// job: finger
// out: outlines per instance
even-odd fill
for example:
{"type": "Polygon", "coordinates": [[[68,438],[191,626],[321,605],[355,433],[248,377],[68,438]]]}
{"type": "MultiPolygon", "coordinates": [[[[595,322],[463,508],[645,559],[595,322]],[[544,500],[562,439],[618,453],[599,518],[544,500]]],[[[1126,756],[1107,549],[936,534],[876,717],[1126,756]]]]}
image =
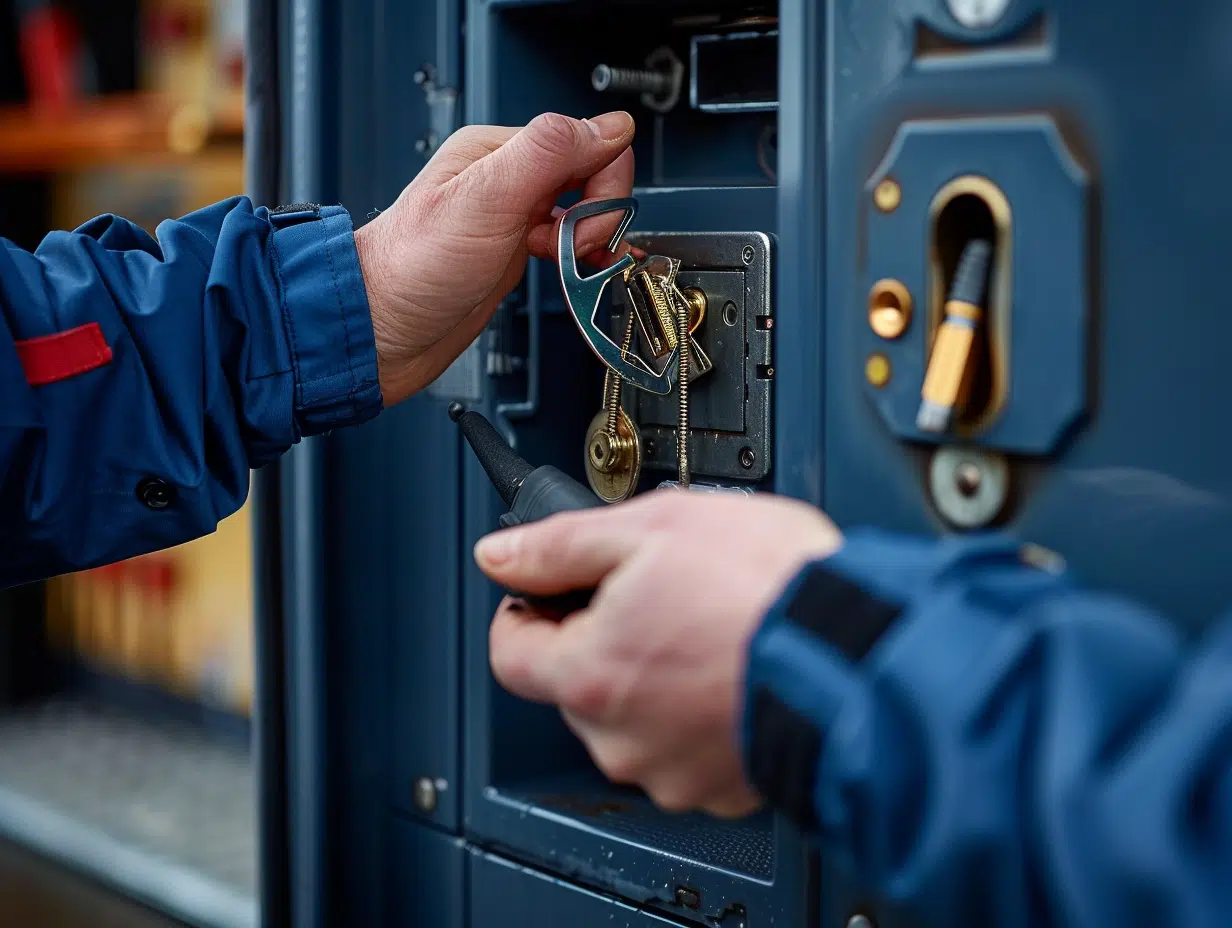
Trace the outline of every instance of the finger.
{"type": "Polygon", "coordinates": [[[489,631],[489,660],[495,678],[509,691],[527,700],[557,705],[581,702],[584,708],[609,698],[606,678],[594,666],[594,614],[584,610],[563,618],[546,616],[523,603],[507,598],[498,610],[489,631]]]}
{"type": "Polygon", "coordinates": [[[709,798],[702,804],[703,810],[716,817],[727,819],[738,819],[747,817],[760,809],[763,804],[761,798],[745,787],[738,787],[729,792],[709,798]]]}
{"type": "MultiPolygon", "coordinates": [[[[587,180],[583,192],[583,203],[609,199],[627,198],[632,195],[635,165],[634,154],[631,148],[621,153],[617,159],[587,180]]],[[[599,250],[606,250],[623,217],[622,211],[615,210],[605,214],[586,218],[579,222],[574,231],[574,251],[580,258],[599,250]]],[[[560,224],[563,214],[553,210],[549,221],[536,224],[529,232],[527,242],[532,254],[542,258],[556,259],[560,224]]]]}
{"type": "Polygon", "coordinates": [[[500,530],[480,540],[474,551],[476,562],[490,578],[504,586],[532,595],[547,595],[594,587],[638,550],[644,539],[645,507],[629,503],[616,506],[565,513],[528,525],[500,530]]]}
{"type": "Polygon", "coordinates": [[[626,112],[604,114],[592,120],[578,120],[558,114],[545,114],[537,117],[498,149],[474,164],[464,175],[483,191],[483,198],[496,211],[529,217],[540,201],[572,183],[579,183],[597,174],[617,160],[631,145],[634,133],[633,118],[626,112]]]}
{"type": "Polygon", "coordinates": [[[460,128],[448,137],[423,169],[419,175],[438,185],[458,175],[470,165],[497,150],[520,132],[522,127],[510,127],[473,125],[460,128]]]}

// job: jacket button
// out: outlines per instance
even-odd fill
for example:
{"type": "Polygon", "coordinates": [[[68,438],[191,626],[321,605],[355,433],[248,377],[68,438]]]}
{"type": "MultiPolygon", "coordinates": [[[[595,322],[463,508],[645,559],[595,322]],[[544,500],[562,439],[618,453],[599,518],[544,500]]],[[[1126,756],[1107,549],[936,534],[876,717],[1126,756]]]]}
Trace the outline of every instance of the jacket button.
{"type": "Polygon", "coordinates": [[[152,510],[161,510],[166,508],[174,502],[176,494],[175,488],[163,479],[156,477],[146,477],[139,482],[136,488],[136,495],[141,502],[152,510]]]}

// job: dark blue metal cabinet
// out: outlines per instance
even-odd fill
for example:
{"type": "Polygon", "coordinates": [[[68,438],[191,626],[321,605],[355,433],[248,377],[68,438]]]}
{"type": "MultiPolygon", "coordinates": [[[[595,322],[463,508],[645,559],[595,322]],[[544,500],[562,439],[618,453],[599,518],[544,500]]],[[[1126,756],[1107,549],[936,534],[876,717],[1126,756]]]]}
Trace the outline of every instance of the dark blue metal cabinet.
{"type": "Polygon", "coordinates": [[[474,852],[470,861],[470,925],[474,928],[575,928],[579,926],[601,925],[613,928],[666,928],[674,923],[614,898],[598,894],[491,854],[474,852]]]}
{"type": "MultiPolygon", "coordinates": [[[[1207,186],[1232,156],[1232,123],[1213,115],[1227,109],[1232,70],[1222,49],[1232,35],[1232,9],[1219,0],[1174,7],[1093,2],[1011,0],[1003,18],[988,29],[963,29],[940,0],[890,3],[838,0],[808,14],[808,35],[829,34],[824,138],[820,113],[783,113],[783,184],[814,191],[816,165],[826,165],[824,231],[818,238],[817,200],[806,195],[780,225],[800,232],[799,264],[783,258],[784,287],[802,303],[825,307],[819,341],[780,359],[779,409],[805,395],[823,396],[820,500],[843,526],[870,524],[919,533],[952,532],[956,501],[931,486],[937,448],[975,449],[977,462],[1007,461],[1010,492],[994,525],[1061,553],[1085,583],[1125,593],[1161,610],[1196,632],[1232,599],[1232,484],[1222,412],[1229,394],[1226,358],[1232,323],[1207,290],[1227,251],[1226,199],[1207,186]],[[1003,352],[1005,395],[961,436],[938,441],[915,430],[912,418],[928,353],[933,247],[947,234],[933,208],[946,184],[973,175],[991,181],[1007,198],[1011,230],[998,226],[1008,312],[988,319],[1003,352]],[[888,277],[906,283],[917,304],[907,331],[897,339],[880,338],[870,326],[869,299],[875,283],[888,277]],[[807,253],[825,268],[824,278],[808,272],[807,253]],[[804,128],[789,141],[791,122],[804,128]]],[[[912,924],[833,880],[825,883],[823,924],[839,925],[856,909],[875,916],[877,925],[912,924]]]]}
{"type": "MultiPolygon", "coordinates": [[[[516,701],[494,684],[488,666],[488,625],[499,595],[469,561],[463,568],[465,714],[464,807],[466,833],[480,845],[643,906],[651,905],[680,917],[722,919],[747,925],[803,924],[810,902],[806,851],[799,836],[770,814],[732,825],[699,816],[670,816],[659,812],[642,796],[607,785],[554,711],[516,701]]],[[[590,87],[590,72],[599,61],[646,55],[645,37],[635,40],[627,10],[601,3],[543,4],[474,0],[468,5],[467,121],[518,125],[547,110],[583,117],[628,103],[604,98],[590,87]]],[[[756,160],[758,125],[773,124],[773,117],[700,118],[685,106],[664,125],[639,112],[637,163],[638,231],[729,231],[776,233],[777,196],[756,160]],[[696,144],[686,144],[679,120],[696,128],[696,144]],[[728,145],[706,144],[724,136],[728,145]]],[[[500,414],[505,398],[496,383],[486,399],[525,457],[581,473],[585,425],[600,407],[601,371],[566,314],[553,268],[533,267],[526,312],[538,314],[539,349],[537,407],[532,415],[512,420],[500,414]]],[[[501,508],[480,466],[468,457],[462,468],[465,546],[495,527],[501,508]]]]}
{"type": "Polygon", "coordinates": [[[1229,393],[1224,372],[1229,322],[1207,293],[1229,243],[1221,198],[1206,185],[1232,154],[1232,123],[1211,116],[1227,104],[1232,71],[1220,49],[1232,33],[1232,11],[1219,0],[1187,4],[1183,10],[1144,6],[1127,20],[1123,4],[1013,0],[1002,19],[984,32],[960,28],[942,2],[863,3],[852,0],[830,5],[829,151],[814,152],[828,167],[825,248],[825,354],[810,386],[825,395],[824,502],[839,521],[931,533],[946,528],[928,480],[936,442],[915,432],[900,401],[917,401],[925,358],[932,199],[952,179],[975,174],[992,181],[1006,196],[1014,228],[1004,239],[1009,313],[999,321],[1008,390],[998,411],[964,437],[940,441],[1006,456],[1012,491],[999,520],[1014,533],[1060,552],[1088,583],[1129,594],[1196,629],[1232,599],[1232,485],[1219,411],[1229,393]],[[866,314],[870,287],[883,277],[899,278],[911,287],[919,304],[908,332],[891,344],[872,333],[866,314]],[[874,352],[889,358],[894,371],[884,388],[868,385],[866,364],[874,352]],[[876,186],[886,177],[900,183],[900,204],[889,214],[877,206],[876,186]]]}
{"type": "MultiPolygon", "coordinates": [[[[823,505],[844,526],[871,524],[927,534],[966,530],[982,520],[1062,553],[1088,582],[1142,598],[1194,631],[1232,597],[1232,483],[1216,413],[1227,392],[1218,275],[1227,239],[1216,186],[1232,153],[1232,124],[1221,118],[1232,82],[1226,49],[1232,14],[1221,0],[1127,10],[1108,1],[1013,0],[990,27],[961,26],[946,0],[780,0],[778,115],[676,113],[665,119],[592,92],[589,71],[600,60],[638,63],[648,41],[629,3],[515,0],[287,0],[289,194],[344,202],[358,219],[393,199],[443,137],[461,121],[517,125],[548,109],[584,116],[624,104],[638,114],[637,231],[758,231],[772,235],[776,272],[774,462],[765,488],[823,505]],[[998,286],[987,312],[987,369],[977,411],[950,436],[920,431],[914,417],[954,243],[976,232],[994,237],[998,286]],[[898,281],[914,305],[901,334],[888,339],[870,324],[870,296],[887,280],[898,281]],[[755,156],[768,121],[777,127],[777,182],[755,156]],[[976,492],[961,491],[958,468],[975,464],[976,492]]],[[[564,311],[553,269],[535,263],[486,335],[436,389],[360,430],[308,443],[283,465],[290,877],[294,924],[661,924],[663,918],[746,926],[839,926],[859,911],[882,925],[911,923],[829,870],[818,880],[802,838],[771,815],[736,824],[658,814],[642,796],[607,785],[553,711],[514,700],[491,681],[486,629],[499,595],[471,563],[470,545],[495,525],[501,506],[445,416],[443,397],[466,394],[534,460],[581,474],[581,435],[600,403],[600,372],[564,311]],[[525,355],[516,377],[483,374],[497,348],[525,355]]]]}

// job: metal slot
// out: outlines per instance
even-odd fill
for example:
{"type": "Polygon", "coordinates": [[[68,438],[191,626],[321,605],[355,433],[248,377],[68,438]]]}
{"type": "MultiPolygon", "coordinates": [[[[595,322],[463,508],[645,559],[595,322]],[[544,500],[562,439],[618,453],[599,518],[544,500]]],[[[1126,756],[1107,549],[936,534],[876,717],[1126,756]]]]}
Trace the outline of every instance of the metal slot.
{"type": "Polygon", "coordinates": [[[696,110],[715,113],[730,112],[770,112],[778,110],[778,31],[771,30],[694,36],[691,41],[690,105],[696,110]]]}
{"type": "Polygon", "coordinates": [[[978,327],[968,394],[954,423],[956,434],[971,435],[987,427],[1003,408],[1008,398],[1009,366],[1008,345],[1011,283],[1012,217],[1009,202],[997,186],[982,176],[963,176],[949,183],[934,197],[929,213],[930,226],[928,344],[933,345],[944,314],[943,309],[962,246],[974,237],[989,239],[995,245],[986,321],[978,327]]]}

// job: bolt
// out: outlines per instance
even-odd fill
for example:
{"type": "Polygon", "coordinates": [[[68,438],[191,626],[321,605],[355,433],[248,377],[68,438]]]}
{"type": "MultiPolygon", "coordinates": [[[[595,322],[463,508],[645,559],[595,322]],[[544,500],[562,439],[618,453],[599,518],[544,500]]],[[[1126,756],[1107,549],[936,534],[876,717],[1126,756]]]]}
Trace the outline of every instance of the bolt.
{"type": "Polygon", "coordinates": [[[746,245],[742,251],[742,260],[745,265],[750,265],[754,260],[756,253],[752,245],[746,245]]]}
{"type": "Polygon", "coordinates": [[[746,447],[741,450],[739,457],[740,465],[745,469],[751,469],[754,465],[756,461],[756,457],[752,449],[746,447]]]}
{"type": "Polygon", "coordinates": [[[901,189],[896,181],[889,179],[885,179],[878,184],[873,195],[875,204],[880,211],[887,213],[893,212],[899,205],[901,201],[901,189]]]}
{"type": "Polygon", "coordinates": [[[964,461],[956,468],[954,478],[956,487],[959,493],[967,498],[973,497],[979,491],[983,476],[979,465],[970,461],[964,461]]]}
{"type": "Polygon", "coordinates": [[[424,812],[431,812],[435,810],[437,802],[437,787],[431,778],[421,777],[416,780],[414,786],[414,802],[417,808],[424,812]]]}
{"type": "Polygon", "coordinates": [[[671,90],[672,80],[670,74],[647,69],[632,69],[614,68],[604,64],[599,64],[592,73],[592,85],[595,90],[601,92],[617,92],[663,94],[671,90]]]}

